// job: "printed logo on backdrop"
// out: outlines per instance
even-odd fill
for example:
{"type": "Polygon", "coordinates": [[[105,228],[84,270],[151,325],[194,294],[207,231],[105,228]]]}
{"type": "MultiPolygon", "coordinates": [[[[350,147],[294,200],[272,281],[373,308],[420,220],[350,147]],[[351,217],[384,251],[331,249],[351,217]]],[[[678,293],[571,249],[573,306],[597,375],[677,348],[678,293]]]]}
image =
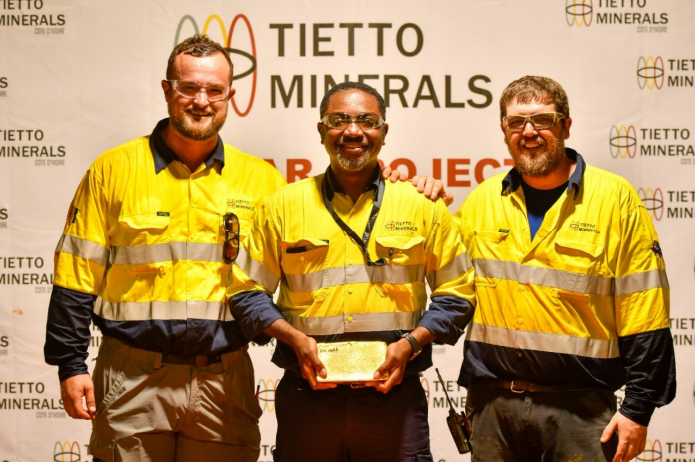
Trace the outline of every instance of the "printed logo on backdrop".
{"type": "Polygon", "coordinates": [[[670,318],[670,326],[675,346],[691,347],[695,346],[695,318],[670,318]]]}
{"type": "Polygon", "coordinates": [[[653,440],[647,439],[646,442],[644,451],[639,455],[635,459],[641,462],[657,462],[662,460],[663,454],[662,446],[660,440],[653,440]]]}
{"type": "Polygon", "coordinates": [[[565,18],[568,26],[585,28],[590,27],[611,27],[615,28],[634,27],[637,33],[668,33],[667,25],[669,21],[668,13],[655,7],[658,3],[652,1],[649,6],[646,0],[565,0],[565,18]]]}
{"type": "Polygon", "coordinates": [[[431,401],[432,405],[432,408],[440,408],[449,409],[449,404],[446,397],[448,395],[452,405],[455,409],[464,409],[466,402],[466,389],[460,385],[454,380],[445,380],[443,385],[439,380],[435,380],[431,385],[434,385],[434,389],[427,395],[432,397],[431,401]],[[446,394],[444,388],[446,386],[446,394]]]}
{"type": "MultiPolygon", "coordinates": [[[[45,271],[45,262],[43,258],[39,256],[4,256],[0,255],[0,286],[8,285],[27,286],[34,286],[34,293],[50,293],[53,282],[53,273],[45,271]]],[[[14,310],[14,314],[22,314],[22,310],[14,310]]]]}
{"type": "MultiPolygon", "coordinates": [[[[35,418],[52,419],[65,419],[67,415],[64,410],[63,403],[61,399],[53,397],[47,397],[47,395],[59,396],[59,385],[57,384],[47,391],[44,382],[18,381],[4,381],[0,383],[0,414],[4,411],[29,411],[35,418]]],[[[8,338],[5,343],[10,346],[10,339],[8,338]]]]}
{"type": "Polygon", "coordinates": [[[23,128],[5,129],[0,129],[0,160],[7,158],[13,158],[34,159],[34,166],[43,166],[47,167],[66,166],[65,162],[66,150],[65,146],[52,144],[50,139],[46,139],[46,135],[42,129],[21,127],[23,128]]]}
{"type": "Polygon", "coordinates": [[[36,0],[0,0],[0,26],[32,29],[34,34],[43,35],[56,35],[65,33],[66,18],[65,14],[45,10],[44,7],[50,5],[52,1],[36,0]]]}
{"type": "MultiPolygon", "coordinates": [[[[202,34],[207,35],[224,45],[234,65],[234,87],[238,90],[231,100],[233,108],[238,116],[245,117],[250,113],[254,102],[257,83],[257,56],[254,33],[250,22],[244,14],[238,14],[232,19],[228,31],[220,15],[212,14],[207,18],[202,29],[202,34]],[[250,52],[236,48],[232,48],[232,40],[239,20],[245,23],[245,27],[250,43],[250,52]],[[250,94],[247,105],[244,109],[240,109],[236,99],[238,94],[250,94]],[[248,91],[248,85],[239,85],[238,81],[250,75],[252,76],[252,82],[248,91]],[[239,62],[238,57],[244,58],[246,62],[243,72],[239,72],[239,62]],[[211,32],[216,31],[219,26],[219,35],[211,32]],[[208,30],[213,23],[212,31],[208,30]]],[[[182,36],[181,32],[185,24],[190,24],[195,34],[201,33],[196,20],[190,14],[181,18],[177,26],[174,41],[174,47],[184,39],[194,34],[188,33],[182,36]]]]}
{"type": "Polygon", "coordinates": [[[690,141],[691,133],[690,128],[644,127],[637,127],[630,125],[613,125],[609,132],[609,147],[611,156],[615,159],[633,159],[637,157],[671,157],[682,165],[695,165],[695,149],[690,141]]]}
{"type": "Polygon", "coordinates": [[[695,58],[665,58],[649,55],[651,56],[640,56],[637,61],[637,81],[640,89],[655,90],[660,90],[665,87],[674,88],[691,88],[695,87],[695,58]]]}
{"type": "Polygon", "coordinates": [[[9,336],[4,334],[0,334],[0,356],[9,356],[10,337],[9,336]]]}
{"type": "Polygon", "coordinates": [[[275,393],[281,379],[260,379],[257,384],[256,395],[261,409],[272,413],[275,409],[275,393]]]}
{"type": "Polygon", "coordinates": [[[695,216],[695,190],[663,190],[659,188],[646,187],[648,188],[639,188],[637,192],[645,207],[649,212],[654,221],[660,221],[663,219],[693,219],[695,216]]]}
{"type": "Polygon", "coordinates": [[[82,462],[80,445],[75,441],[72,442],[66,441],[64,442],[56,442],[54,446],[53,459],[54,462],[82,462]]]}

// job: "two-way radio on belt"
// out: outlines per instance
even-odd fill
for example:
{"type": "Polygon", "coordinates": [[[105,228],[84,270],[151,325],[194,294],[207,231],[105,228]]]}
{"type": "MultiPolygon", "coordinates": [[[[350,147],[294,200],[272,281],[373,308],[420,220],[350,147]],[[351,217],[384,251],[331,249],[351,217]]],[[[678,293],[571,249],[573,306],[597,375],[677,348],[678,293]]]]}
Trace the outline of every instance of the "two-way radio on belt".
{"type": "Polygon", "coordinates": [[[460,454],[465,454],[471,451],[471,445],[470,440],[471,432],[470,423],[463,410],[462,410],[460,414],[456,413],[446,390],[445,384],[437,368],[435,370],[441,383],[450,408],[448,417],[447,418],[447,424],[458,450],[460,454]]]}

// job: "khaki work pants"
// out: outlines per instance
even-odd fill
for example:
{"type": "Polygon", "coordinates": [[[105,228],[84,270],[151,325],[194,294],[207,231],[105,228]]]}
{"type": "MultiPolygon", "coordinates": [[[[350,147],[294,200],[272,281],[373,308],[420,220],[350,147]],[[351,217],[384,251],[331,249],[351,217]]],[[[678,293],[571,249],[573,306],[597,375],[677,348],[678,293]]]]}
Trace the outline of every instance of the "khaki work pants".
{"type": "Polygon", "coordinates": [[[222,355],[222,361],[203,367],[161,363],[162,354],[130,347],[110,337],[104,336],[93,375],[97,413],[90,442],[90,454],[106,462],[183,462],[209,460],[252,462],[257,460],[260,450],[260,436],[258,421],[262,412],[254,392],[254,374],[247,347],[222,355]]]}

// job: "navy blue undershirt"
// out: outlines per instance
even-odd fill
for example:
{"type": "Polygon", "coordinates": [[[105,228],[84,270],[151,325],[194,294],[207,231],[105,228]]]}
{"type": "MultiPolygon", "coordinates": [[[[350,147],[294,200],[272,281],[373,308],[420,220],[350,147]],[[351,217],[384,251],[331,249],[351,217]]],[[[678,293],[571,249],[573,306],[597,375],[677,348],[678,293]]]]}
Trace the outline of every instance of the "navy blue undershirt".
{"type": "Polygon", "coordinates": [[[524,193],[531,237],[531,240],[533,240],[537,231],[541,227],[544,217],[547,212],[567,189],[569,181],[555,188],[547,190],[540,190],[532,187],[525,183],[522,178],[521,185],[524,193]]]}

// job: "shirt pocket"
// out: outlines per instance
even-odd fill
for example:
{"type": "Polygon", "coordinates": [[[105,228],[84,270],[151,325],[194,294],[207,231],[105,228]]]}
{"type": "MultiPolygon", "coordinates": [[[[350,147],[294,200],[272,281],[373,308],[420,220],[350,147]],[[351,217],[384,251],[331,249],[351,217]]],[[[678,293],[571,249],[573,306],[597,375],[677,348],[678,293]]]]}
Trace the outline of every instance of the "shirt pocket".
{"type": "Polygon", "coordinates": [[[487,231],[475,231],[469,251],[472,260],[475,267],[475,284],[479,287],[496,287],[503,275],[504,265],[510,258],[508,254],[506,240],[509,236],[509,232],[487,231]]]}
{"type": "Polygon", "coordinates": [[[143,214],[124,216],[120,216],[118,220],[121,234],[121,245],[115,248],[112,264],[116,265],[120,264],[129,265],[129,270],[134,273],[156,273],[161,275],[167,272],[171,267],[171,262],[173,258],[169,234],[169,216],[156,213],[143,214]]]}
{"type": "Polygon", "coordinates": [[[556,261],[552,264],[555,269],[560,270],[555,283],[560,298],[587,298],[590,293],[603,292],[600,282],[602,278],[598,277],[601,272],[601,263],[604,252],[604,246],[598,243],[593,243],[562,238],[558,238],[554,240],[556,255],[556,261]]]}
{"type": "MultiPolygon", "coordinates": [[[[303,238],[295,241],[281,241],[281,264],[283,272],[287,275],[302,275],[312,273],[324,269],[326,264],[326,259],[329,247],[329,241],[324,239],[307,238],[303,238]]],[[[316,290],[315,287],[309,290],[316,290]]]]}
{"type": "Polygon", "coordinates": [[[389,264],[398,265],[403,265],[424,264],[424,236],[375,236],[377,259],[385,258],[389,264]]]}

